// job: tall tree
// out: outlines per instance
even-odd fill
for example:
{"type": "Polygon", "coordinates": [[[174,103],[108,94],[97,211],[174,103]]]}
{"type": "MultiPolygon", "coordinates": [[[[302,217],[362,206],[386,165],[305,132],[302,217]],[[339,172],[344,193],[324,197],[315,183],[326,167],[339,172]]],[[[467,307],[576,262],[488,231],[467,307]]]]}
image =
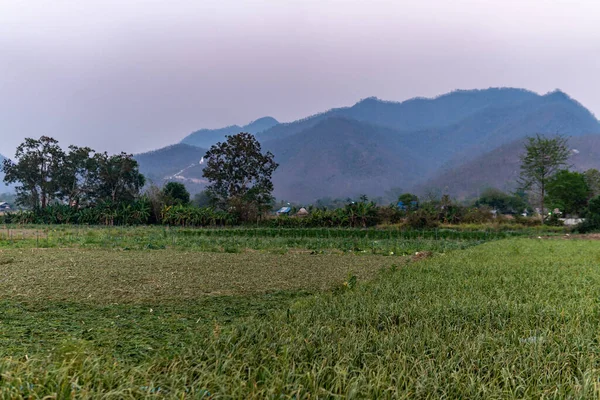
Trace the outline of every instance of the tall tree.
{"type": "Polygon", "coordinates": [[[226,141],[212,146],[205,156],[206,165],[203,171],[203,176],[208,179],[210,183],[206,189],[209,195],[222,207],[237,212],[242,219],[247,220],[265,211],[273,200],[272,192],[273,186],[271,179],[273,173],[279,165],[274,162],[274,155],[270,152],[262,153],[260,144],[253,135],[246,133],[241,133],[231,136],[226,136],[226,141]]]}
{"type": "Polygon", "coordinates": [[[69,204],[74,206],[89,205],[95,201],[100,182],[97,159],[94,155],[95,151],[88,147],[69,146],[69,151],[65,156],[64,164],[59,183],[61,197],[69,204]]]}
{"type": "Polygon", "coordinates": [[[99,185],[97,191],[97,196],[98,200],[107,201],[114,203],[127,202],[134,200],[139,194],[145,183],[145,178],[139,171],[138,163],[131,154],[122,153],[115,155],[109,155],[106,153],[97,153],[94,157],[98,165],[98,169],[99,185]]]}
{"type": "Polygon", "coordinates": [[[17,200],[18,204],[34,209],[39,208],[44,208],[51,202],[60,197],[60,187],[61,175],[64,171],[65,154],[60,147],[57,140],[47,136],[43,136],[38,139],[26,138],[24,142],[18,146],[15,155],[15,162],[6,158],[3,162],[4,179],[5,183],[20,183],[16,186],[17,200]]]}
{"type": "Polygon", "coordinates": [[[519,183],[521,187],[533,196],[539,205],[542,222],[543,224],[545,211],[544,209],[548,183],[553,176],[561,169],[567,166],[567,162],[570,154],[567,144],[567,138],[560,136],[549,138],[539,134],[534,137],[528,137],[525,144],[525,153],[521,157],[521,162],[519,183]]]}

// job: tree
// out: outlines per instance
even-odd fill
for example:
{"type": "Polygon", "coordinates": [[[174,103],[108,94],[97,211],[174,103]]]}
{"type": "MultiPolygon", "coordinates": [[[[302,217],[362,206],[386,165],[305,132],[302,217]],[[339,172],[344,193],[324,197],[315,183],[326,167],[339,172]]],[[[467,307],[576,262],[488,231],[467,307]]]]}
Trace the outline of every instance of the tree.
{"type": "Polygon", "coordinates": [[[91,204],[95,201],[100,181],[99,179],[97,158],[93,156],[94,150],[88,147],[69,146],[69,153],[65,155],[62,173],[57,177],[61,198],[65,200],[68,204],[77,207],[81,205],[87,206],[91,204]]]}
{"type": "Polygon", "coordinates": [[[210,183],[206,189],[208,194],[214,199],[218,206],[237,213],[242,220],[247,220],[259,215],[270,208],[270,204],[273,200],[272,192],[274,187],[270,178],[278,166],[274,161],[274,155],[270,152],[262,154],[260,144],[253,135],[246,133],[241,133],[231,136],[226,136],[226,141],[212,146],[205,155],[206,165],[203,171],[203,176],[208,179],[210,183]]]}
{"type": "Polygon", "coordinates": [[[405,210],[408,211],[416,209],[418,204],[418,198],[416,195],[409,193],[406,193],[399,195],[397,200],[399,204],[401,201],[405,210]]]}
{"type": "Polygon", "coordinates": [[[51,202],[60,196],[60,176],[64,171],[65,154],[60,147],[57,140],[47,136],[43,136],[38,139],[26,138],[24,142],[18,146],[15,155],[16,163],[6,158],[3,162],[4,181],[9,184],[16,183],[17,203],[33,209],[44,208],[51,202]]]}
{"type": "Polygon", "coordinates": [[[600,172],[596,169],[589,169],[584,172],[584,176],[586,184],[587,184],[590,191],[590,198],[592,198],[600,195],[600,172]]]}
{"type": "Polygon", "coordinates": [[[163,189],[164,194],[168,204],[173,205],[186,205],[190,203],[190,194],[186,188],[184,184],[177,182],[168,182],[163,189]]]}
{"type": "Polygon", "coordinates": [[[97,198],[101,201],[106,201],[114,203],[129,202],[139,196],[140,191],[145,183],[145,178],[139,171],[139,167],[137,162],[132,155],[124,153],[110,156],[106,153],[97,153],[94,157],[97,163],[98,167],[99,186],[97,190],[97,198]]]}
{"type": "Polygon", "coordinates": [[[567,144],[567,139],[561,136],[550,138],[538,134],[536,137],[528,137],[525,146],[526,153],[521,156],[521,162],[519,183],[523,189],[527,191],[535,197],[534,201],[537,200],[540,207],[541,218],[543,224],[545,211],[544,208],[548,182],[560,169],[566,166],[570,153],[567,144]]]}
{"type": "Polygon", "coordinates": [[[564,214],[578,214],[582,212],[586,206],[589,198],[589,188],[586,182],[584,174],[577,172],[573,172],[566,170],[561,170],[554,175],[548,182],[547,187],[547,200],[553,208],[559,208],[564,214]]]}

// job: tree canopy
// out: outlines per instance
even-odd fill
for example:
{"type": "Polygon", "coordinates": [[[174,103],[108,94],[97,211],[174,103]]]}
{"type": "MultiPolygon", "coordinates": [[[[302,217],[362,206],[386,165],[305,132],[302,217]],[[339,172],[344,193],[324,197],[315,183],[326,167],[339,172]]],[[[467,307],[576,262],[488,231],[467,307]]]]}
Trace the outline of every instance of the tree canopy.
{"type": "Polygon", "coordinates": [[[186,188],[185,185],[179,182],[168,182],[163,189],[163,192],[166,198],[167,203],[175,205],[186,205],[190,203],[190,194],[186,188]]]}
{"type": "Polygon", "coordinates": [[[554,175],[548,182],[547,187],[547,201],[553,208],[557,208],[566,214],[580,214],[587,206],[590,190],[585,178],[584,174],[578,172],[574,172],[566,170],[561,170],[554,175]]]}
{"type": "Polygon", "coordinates": [[[525,152],[521,157],[520,177],[519,181],[521,188],[528,192],[532,196],[539,206],[541,217],[543,223],[545,211],[545,200],[547,193],[547,185],[551,178],[561,169],[567,166],[567,162],[570,154],[567,144],[567,138],[560,136],[549,138],[539,134],[534,137],[527,138],[525,145],[525,152]]]}
{"type": "Polygon", "coordinates": [[[270,152],[262,153],[260,144],[252,134],[242,132],[232,136],[226,136],[227,140],[213,145],[205,155],[206,165],[203,171],[203,176],[208,179],[210,183],[206,189],[211,198],[221,207],[237,213],[244,220],[252,219],[268,209],[273,199],[272,193],[273,189],[271,178],[278,165],[274,160],[274,155],[270,152]]]}
{"type": "Polygon", "coordinates": [[[109,155],[105,153],[98,153],[87,147],[70,146],[67,152],[63,151],[56,140],[50,137],[43,136],[38,139],[28,138],[16,149],[15,160],[4,159],[2,168],[5,174],[4,181],[7,183],[16,184],[17,204],[33,209],[44,208],[53,203],[66,204],[73,206],[89,205],[102,201],[116,203],[132,201],[137,197],[145,182],[145,178],[139,171],[138,164],[130,154],[109,155]]]}

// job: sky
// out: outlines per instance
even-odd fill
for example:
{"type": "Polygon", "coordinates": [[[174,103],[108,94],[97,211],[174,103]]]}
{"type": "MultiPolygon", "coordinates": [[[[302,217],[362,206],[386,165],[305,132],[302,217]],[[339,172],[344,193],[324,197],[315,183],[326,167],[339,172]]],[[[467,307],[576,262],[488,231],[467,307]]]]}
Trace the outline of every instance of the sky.
{"type": "Polygon", "coordinates": [[[25,137],[53,136],[63,144],[87,145],[100,151],[137,153],[175,143],[194,130],[246,123],[266,115],[287,122],[335,107],[352,105],[359,100],[373,95],[382,99],[400,101],[417,96],[435,96],[452,90],[510,86],[530,89],[541,94],[560,88],[600,116],[600,1],[594,0],[255,0],[0,0],[0,153],[13,157],[15,148],[25,137]]]}

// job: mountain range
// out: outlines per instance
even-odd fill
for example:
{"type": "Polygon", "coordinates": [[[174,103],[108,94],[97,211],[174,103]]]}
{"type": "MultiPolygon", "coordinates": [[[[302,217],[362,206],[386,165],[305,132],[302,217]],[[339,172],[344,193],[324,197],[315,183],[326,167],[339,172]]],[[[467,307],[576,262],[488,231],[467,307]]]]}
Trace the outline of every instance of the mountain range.
{"type": "Polygon", "coordinates": [[[481,90],[459,90],[432,99],[418,98],[400,102],[383,101],[376,98],[363,99],[351,107],[337,108],[288,123],[280,123],[272,117],[264,117],[244,126],[232,126],[220,129],[201,129],[187,136],[179,143],[152,152],[135,155],[143,173],[157,184],[167,180],[179,180],[189,185],[191,191],[199,191],[206,183],[202,177],[202,158],[207,148],[229,135],[243,131],[253,133],[261,143],[263,150],[271,150],[280,166],[274,174],[275,195],[278,199],[300,202],[310,202],[322,197],[354,197],[358,195],[380,196],[393,187],[422,194],[434,188],[459,198],[473,197],[487,186],[510,190],[518,174],[519,158],[525,137],[536,134],[569,136],[573,152],[572,160],[574,169],[600,168],[600,123],[594,115],[578,102],[559,90],[543,95],[522,89],[506,88],[492,88],[481,90]]]}
{"type": "Polygon", "coordinates": [[[4,174],[1,167],[3,163],[3,161],[7,158],[0,154],[0,194],[5,193],[12,192],[14,188],[14,185],[6,185],[3,180],[4,178],[4,174]]]}

